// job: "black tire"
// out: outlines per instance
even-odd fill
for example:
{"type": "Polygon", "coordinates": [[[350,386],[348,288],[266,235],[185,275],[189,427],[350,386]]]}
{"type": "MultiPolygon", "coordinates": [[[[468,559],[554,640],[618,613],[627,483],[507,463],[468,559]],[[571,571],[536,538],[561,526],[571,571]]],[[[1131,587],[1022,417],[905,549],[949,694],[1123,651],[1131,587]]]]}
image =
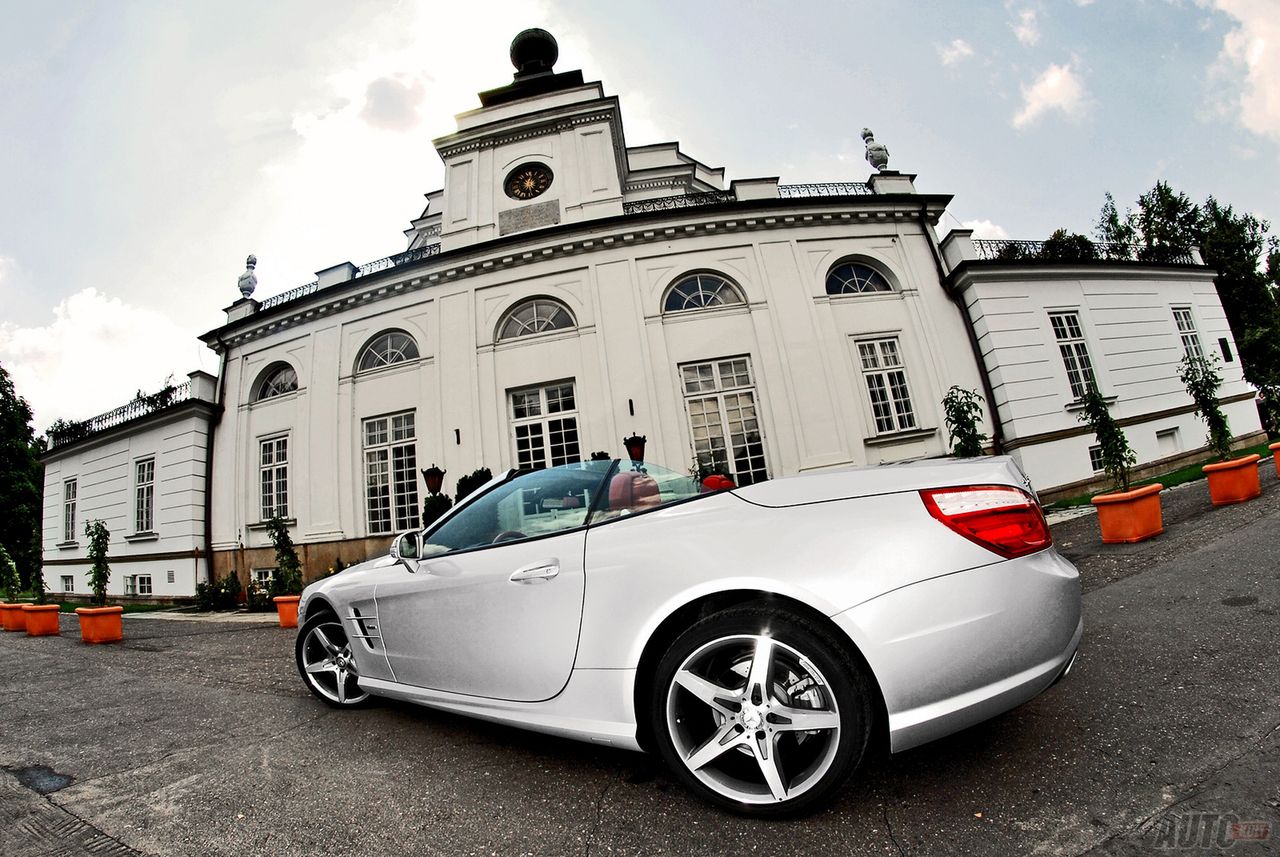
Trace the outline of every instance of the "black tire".
{"type": "Polygon", "coordinates": [[[364,707],[370,703],[371,696],[357,684],[359,676],[351,651],[350,641],[338,617],[327,609],[309,617],[299,630],[295,644],[295,660],[304,684],[312,694],[331,707],[345,709],[364,707]]]}
{"type": "Polygon", "coordinates": [[[774,817],[799,814],[815,809],[845,782],[862,761],[871,734],[873,713],[871,684],[862,668],[827,630],[806,619],[762,606],[729,609],[698,621],[675,640],[657,665],[648,715],[657,750],[677,778],[703,799],[736,813],[756,817],[774,817]],[[762,674],[753,670],[757,660],[766,665],[762,674]]]}

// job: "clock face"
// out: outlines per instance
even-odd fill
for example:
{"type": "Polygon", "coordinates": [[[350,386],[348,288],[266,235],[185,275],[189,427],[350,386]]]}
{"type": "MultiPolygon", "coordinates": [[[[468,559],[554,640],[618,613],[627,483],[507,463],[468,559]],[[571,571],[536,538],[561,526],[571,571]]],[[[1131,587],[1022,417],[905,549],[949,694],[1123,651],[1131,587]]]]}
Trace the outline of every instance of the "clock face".
{"type": "Polygon", "coordinates": [[[518,167],[509,174],[505,182],[505,191],[509,197],[519,200],[527,200],[535,198],[545,192],[552,182],[553,176],[551,170],[543,164],[529,163],[518,167]]]}

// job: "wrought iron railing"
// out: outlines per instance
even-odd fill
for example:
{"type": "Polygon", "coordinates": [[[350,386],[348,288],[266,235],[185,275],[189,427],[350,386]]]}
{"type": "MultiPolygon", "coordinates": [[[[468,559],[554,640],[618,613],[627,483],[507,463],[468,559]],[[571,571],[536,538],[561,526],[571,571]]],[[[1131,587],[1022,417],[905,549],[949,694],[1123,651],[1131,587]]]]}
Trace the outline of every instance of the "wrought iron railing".
{"type": "Polygon", "coordinates": [[[834,183],[817,183],[786,185],[778,185],[779,198],[801,198],[862,195],[874,195],[874,191],[867,183],[853,182],[838,182],[834,183]]]}
{"type": "Polygon", "coordinates": [[[175,404],[189,400],[191,396],[191,383],[188,381],[178,385],[165,388],[158,393],[140,396],[126,404],[107,412],[83,421],[60,421],[49,432],[49,441],[51,449],[88,437],[114,427],[165,409],[175,404]]]}
{"type": "Polygon", "coordinates": [[[632,214],[671,210],[704,206],[719,203],[736,201],[736,194],[732,191],[717,190],[699,193],[660,197],[624,203],[624,214],[632,214]]]}
{"type": "Polygon", "coordinates": [[[978,239],[973,240],[978,259],[992,261],[1029,262],[1130,261],[1177,265],[1192,265],[1197,263],[1190,250],[1164,247],[1090,241],[1082,238],[1068,238],[1060,240],[1041,241],[978,239]]]}
{"type": "MultiPolygon", "coordinates": [[[[440,253],[440,244],[437,243],[396,254],[363,264],[358,269],[353,279],[389,269],[411,264],[440,253]]],[[[260,308],[265,309],[279,306],[315,293],[319,287],[318,281],[313,281],[307,284],[265,299],[261,301],[260,308]]]]}

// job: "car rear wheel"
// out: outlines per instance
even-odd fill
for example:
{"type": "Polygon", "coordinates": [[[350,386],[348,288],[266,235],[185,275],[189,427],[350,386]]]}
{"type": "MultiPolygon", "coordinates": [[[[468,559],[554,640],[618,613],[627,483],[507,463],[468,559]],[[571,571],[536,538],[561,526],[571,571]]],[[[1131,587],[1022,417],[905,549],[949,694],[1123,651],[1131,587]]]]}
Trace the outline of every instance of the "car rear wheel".
{"type": "Polygon", "coordinates": [[[369,694],[358,685],[359,676],[347,635],[339,619],[332,613],[324,612],[307,620],[299,632],[295,647],[297,666],[306,686],[314,695],[333,707],[350,708],[361,706],[368,702],[369,694]]]}
{"type": "Polygon", "coordinates": [[[704,618],[679,636],[658,664],[650,723],[660,753],[678,777],[703,798],[738,813],[760,816],[787,815],[813,808],[843,783],[861,761],[870,736],[872,711],[869,683],[862,671],[826,630],[797,617],[762,608],[736,608],[704,618]]]}

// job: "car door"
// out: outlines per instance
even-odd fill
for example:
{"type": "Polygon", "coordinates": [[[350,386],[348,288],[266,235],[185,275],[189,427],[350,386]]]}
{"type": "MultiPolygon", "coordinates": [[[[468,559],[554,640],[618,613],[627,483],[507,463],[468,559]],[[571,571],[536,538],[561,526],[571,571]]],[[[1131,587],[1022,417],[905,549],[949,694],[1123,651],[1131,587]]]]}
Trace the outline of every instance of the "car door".
{"type": "Polygon", "coordinates": [[[415,686],[482,697],[536,702],[553,697],[565,686],[573,666],[580,629],[584,589],[586,516],[611,463],[591,462],[520,475],[494,487],[424,535],[423,560],[408,562],[417,569],[379,583],[375,594],[388,660],[396,681],[415,686]]]}

